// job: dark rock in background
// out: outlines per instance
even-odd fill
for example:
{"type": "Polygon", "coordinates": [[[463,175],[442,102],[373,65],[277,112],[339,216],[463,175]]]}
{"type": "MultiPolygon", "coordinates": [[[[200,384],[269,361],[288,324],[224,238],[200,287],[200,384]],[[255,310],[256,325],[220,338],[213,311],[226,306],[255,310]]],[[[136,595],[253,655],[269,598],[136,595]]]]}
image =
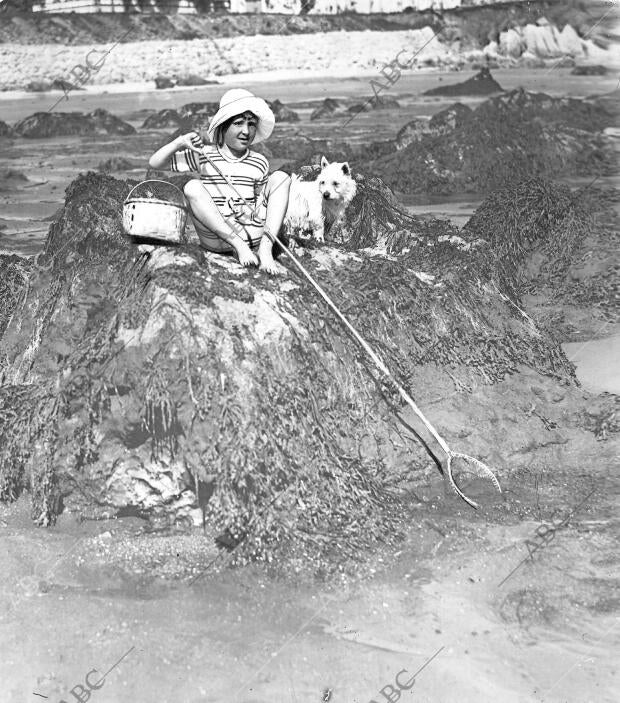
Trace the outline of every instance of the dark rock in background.
{"type": "Polygon", "coordinates": [[[176,79],[176,85],[181,86],[188,86],[186,87],[197,86],[219,84],[219,80],[209,79],[193,74],[189,74],[187,75],[181,76],[176,79]]]}
{"type": "Polygon", "coordinates": [[[274,114],[277,123],[280,122],[296,122],[300,120],[298,113],[287,107],[278,99],[274,101],[267,101],[274,114]]]}
{"type": "Polygon", "coordinates": [[[329,98],[325,98],[321,105],[320,105],[310,114],[310,120],[315,120],[327,117],[334,116],[335,114],[346,113],[341,102],[335,99],[329,98]]]}
{"type": "Polygon", "coordinates": [[[15,169],[0,169],[0,192],[11,190],[19,183],[27,183],[28,179],[24,173],[15,169]]]}
{"type": "Polygon", "coordinates": [[[137,133],[135,128],[131,125],[104,109],[98,108],[87,115],[93,119],[97,130],[102,131],[108,134],[129,135],[137,133]]]}
{"type": "Polygon", "coordinates": [[[359,113],[377,109],[379,110],[386,109],[396,109],[400,108],[400,105],[396,99],[388,96],[380,95],[375,95],[366,99],[361,102],[355,103],[347,108],[346,112],[354,115],[359,113]]]}
{"type": "Polygon", "coordinates": [[[85,89],[67,81],[60,79],[56,79],[52,81],[32,81],[25,86],[25,90],[31,92],[44,92],[52,90],[61,90],[66,93],[77,90],[83,90],[85,89]]]}
{"type": "Polygon", "coordinates": [[[373,97],[369,99],[370,101],[371,108],[380,110],[387,109],[396,109],[400,108],[400,105],[396,99],[388,95],[380,94],[373,97]]]}
{"type": "Polygon", "coordinates": [[[178,113],[181,119],[189,122],[192,124],[207,124],[211,117],[216,113],[219,108],[219,103],[215,102],[195,102],[185,104],[178,109],[178,113]]]}
{"type": "Polygon", "coordinates": [[[552,97],[519,89],[487,100],[471,111],[463,106],[451,106],[428,123],[428,128],[418,121],[404,128],[395,141],[400,151],[371,161],[355,160],[355,167],[362,172],[381,176],[387,184],[401,192],[450,193],[468,191],[485,192],[517,182],[531,176],[554,177],[561,173],[565,175],[612,174],[616,167],[608,139],[597,131],[613,123],[614,116],[598,104],[580,100],[552,97]]]}
{"type": "Polygon", "coordinates": [[[38,112],[25,118],[17,123],[14,128],[17,134],[26,138],[44,138],[58,136],[76,135],[80,136],[93,134],[97,132],[95,120],[81,112],[52,112],[38,112]]]}
{"type": "Polygon", "coordinates": [[[452,96],[465,95],[469,96],[482,95],[487,95],[499,92],[503,92],[503,88],[498,84],[492,76],[488,68],[482,68],[476,75],[461,83],[442,86],[425,91],[423,94],[429,96],[437,95],[440,96],[452,96]]]}
{"type": "Polygon", "coordinates": [[[594,132],[600,131],[615,124],[615,115],[604,106],[591,99],[585,100],[574,98],[559,98],[550,96],[544,93],[533,93],[520,88],[489,99],[477,107],[472,116],[483,121],[507,119],[513,122],[519,117],[525,123],[539,120],[546,126],[552,123],[565,127],[594,132]]]}
{"type": "Polygon", "coordinates": [[[135,167],[135,164],[125,157],[112,157],[98,164],[97,170],[100,172],[104,172],[108,173],[127,170],[135,167]]]}
{"type": "Polygon", "coordinates": [[[66,113],[53,111],[36,113],[18,122],[14,128],[18,135],[28,138],[44,138],[58,136],[76,135],[80,136],[98,133],[128,135],[135,133],[135,128],[106,110],[98,109],[88,114],[77,112],[66,113]]]}
{"type": "Polygon", "coordinates": [[[167,89],[175,87],[175,82],[171,78],[163,76],[157,76],[155,79],[155,83],[156,89],[167,89]]]}
{"type": "MultiPolygon", "coordinates": [[[[148,116],[143,123],[142,128],[147,129],[159,129],[173,127],[191,127],[189,120],[182,118],[176,110],[167,108],[148,116]]],[[[185,132],[189,130],[186,128],[185,132]]]]}
{"type": "Polygon", "coordinates": [[[7,138],[11,137],[15,135],[14,129],[0,119],[0,138],[7,138]]]}

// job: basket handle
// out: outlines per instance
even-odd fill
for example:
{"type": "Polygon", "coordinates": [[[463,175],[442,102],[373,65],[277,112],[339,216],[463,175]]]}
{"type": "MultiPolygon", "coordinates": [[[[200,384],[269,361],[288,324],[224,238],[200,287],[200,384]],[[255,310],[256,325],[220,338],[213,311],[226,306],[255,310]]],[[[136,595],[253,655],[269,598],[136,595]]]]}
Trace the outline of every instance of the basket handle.
{"type": "Polygon", "coordinates": [[[161,183],[165,184],[174,188],[179,192],[184,203],[185,203],[185,199],[184,195],[180,189],[175,185],[169,182],[170,181],[166,181],[159,179],[147,179],[135,185],[128,194],[125,199],[124,204],[128,201],[131,195],[134,191],[138,187],[147,183],[161,183]]]}

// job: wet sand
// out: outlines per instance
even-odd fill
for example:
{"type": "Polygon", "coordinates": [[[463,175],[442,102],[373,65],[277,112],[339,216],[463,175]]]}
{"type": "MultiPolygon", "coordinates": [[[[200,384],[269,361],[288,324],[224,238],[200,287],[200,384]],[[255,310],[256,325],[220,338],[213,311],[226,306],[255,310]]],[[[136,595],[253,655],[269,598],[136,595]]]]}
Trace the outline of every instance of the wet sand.
{"type": "Polygon", "coordinates": [[[620,335],[616,334],[605,338],[581,343],[568,343],[563,345],[564,350],[568,357],[577,366],[577,375],[584,388],[595,393],[608,392],[620,395],[620,335]]]}
{"type": "MultiPolygon", "coordinates": [[[[5,587],[19,594],[19,578],[35,575],[35,582],[11,609],[6,592],[0,601],[4,649],[0,670],[6,703],[23,703],[33,692],[59,701],[94,668],[103,673],[128,651],[127,659],[110,674],[95,699],[104,703],[167,701],[227,703],[311,702],[328,699],[337,703],[363,703],[381,700],[379,692],[404,669],[411,675],[441,649],[436,658],[415,678],[414,699],[426,703],[531,703],[613,703],[617,698],[617,655],[620,639],[614,583],[618,576],[617,521],[607,522],[612,508],[602,494],[583,504],[569,526],[531,563],[524,563],[502,584],[503,579],[529,555],[524,543],[541,523],[535,516],[520,522],[488,525],[484,510],[476,516],[435,486],[426,494],[430,504],[413,509],[409,535],[396,554],[375,553],[367,576],[330,586],[274,580],[256,567],[220,573],[213,569],[193,585],[155,579],[151,571],[166,560],[163,535],[144,535],[137,519],[78,524],[67,515],[54,529],[43,531],[29,525],[26,505],[3,508],[1,568],[5,587]],[[140,552],[133,562],[134,573],[124,571],[104,553],[132,547],[140,552]],[[144,562],[152,566],[143,573],[135,573],[144,562]]],[[[547,485],[523,485],[508,499],[531,505],[540,499],[544,516],[556,508],[564,515],[587,495],[583,481],[565,476],[549,477],[547,485]],[[574,498],[568,505],[558,493],[559,481],[569,481],[574,498]]],[[[184,557],[191,538],[174,536],[175,549],[184,557]]],[[[610,447],[599,456],[601,471],[611,462],[610,447]]],[[[207,557],[211,542],[203,540],[207,557]]]]}

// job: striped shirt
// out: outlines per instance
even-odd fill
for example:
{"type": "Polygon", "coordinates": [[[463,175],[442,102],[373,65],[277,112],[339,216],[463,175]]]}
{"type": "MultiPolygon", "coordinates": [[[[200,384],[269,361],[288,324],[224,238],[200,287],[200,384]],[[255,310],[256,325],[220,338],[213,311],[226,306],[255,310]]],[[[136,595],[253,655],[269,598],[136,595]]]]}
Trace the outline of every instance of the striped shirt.
{"type": "Polygon", "coordinates": [[[252,207],[256,206],[267,182],[269,167],[269,163],[263,155],[248,149],[242,157],[234,159],[224,155],[216,145],[205,145],[199,135],[195,134],[192,138],[192,143],[196,148],[205,150],[209,157],[226,178],[222,177],[202,154],[198,154],[188,149],[175,153],[171,158],[171,170],[178,172],[194,172],[200,174],[200,180],[225,218],[232,217],[241,223],[248,220],[248,209],[243,199],[252,207]]]}

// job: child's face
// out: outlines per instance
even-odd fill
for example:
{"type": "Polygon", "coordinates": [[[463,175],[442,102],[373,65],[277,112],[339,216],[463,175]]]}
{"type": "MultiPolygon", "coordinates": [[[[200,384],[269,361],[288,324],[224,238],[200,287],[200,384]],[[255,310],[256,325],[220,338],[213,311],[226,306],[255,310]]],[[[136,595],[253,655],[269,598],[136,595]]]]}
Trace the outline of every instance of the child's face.
{"type": "Polygon", "coordinates": [[[257,124],[258,120],[252,112],[247,112],[236,117],[229,126],[224,135],[224,142],[232,151],[243,152],[251,145],[256,135],[257,124]]]}

